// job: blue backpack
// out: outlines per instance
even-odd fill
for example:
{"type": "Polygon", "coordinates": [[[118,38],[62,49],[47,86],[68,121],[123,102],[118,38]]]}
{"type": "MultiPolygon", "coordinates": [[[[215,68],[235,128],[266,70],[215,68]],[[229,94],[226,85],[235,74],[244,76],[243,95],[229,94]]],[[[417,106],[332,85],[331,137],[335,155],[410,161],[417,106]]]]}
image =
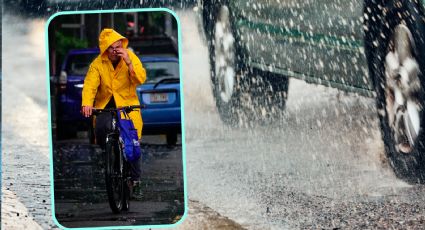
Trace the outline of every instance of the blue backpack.
{"type": "Polygon", "coordinates": [[[126,111],[123,109],[118,111],[123,112],[124,118],[121,118],[121,114],[119,113],[117,117],[118,117],[118,121],[120,132],[120,138],[122,139],[124,146],[124,155],[126,160],[130,162],[134,162],[138,160],[139,159],[141,155],[141,151],[140,144],[138,140],[138,135],[133,123],[126,111]]]}

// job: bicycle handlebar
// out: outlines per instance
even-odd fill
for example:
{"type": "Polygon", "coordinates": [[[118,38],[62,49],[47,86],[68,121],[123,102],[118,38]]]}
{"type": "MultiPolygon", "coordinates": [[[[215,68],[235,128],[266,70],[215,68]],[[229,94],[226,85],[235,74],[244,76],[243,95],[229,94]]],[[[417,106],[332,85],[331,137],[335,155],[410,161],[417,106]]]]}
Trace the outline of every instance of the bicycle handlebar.
{"type": "Polygon", "coordinates": [[[126,106],[117,108],[99,109],[93,108],[92,110],[92,114],[94,115],[98,115],[96,114],[107,112],[111,112],[119,110],[123,110],[128,113],[132,111],[135,111],[133,110],[139,108],[141,109],[147,107],[144,105],[134,105],[130,106],[126,106]]]}

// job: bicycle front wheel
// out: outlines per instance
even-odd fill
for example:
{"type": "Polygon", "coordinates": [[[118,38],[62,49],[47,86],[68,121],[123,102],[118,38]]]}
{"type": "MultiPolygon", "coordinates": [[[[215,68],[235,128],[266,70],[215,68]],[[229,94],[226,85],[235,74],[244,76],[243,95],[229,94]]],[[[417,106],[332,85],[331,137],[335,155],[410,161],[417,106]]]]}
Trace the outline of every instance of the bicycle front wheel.
{"type": "Polygon", "coordinates": [[[106,143],[106,168],[105,172],[106,182],[106,187],[109,203],[111,210],[115,213],[120,213],[123,208],[123,202],[125,194],[124,193],[124,183],[125,179],[123,173],[123,158],[119,148],[118,142],[117,140],[113,140],[106,143]]]}

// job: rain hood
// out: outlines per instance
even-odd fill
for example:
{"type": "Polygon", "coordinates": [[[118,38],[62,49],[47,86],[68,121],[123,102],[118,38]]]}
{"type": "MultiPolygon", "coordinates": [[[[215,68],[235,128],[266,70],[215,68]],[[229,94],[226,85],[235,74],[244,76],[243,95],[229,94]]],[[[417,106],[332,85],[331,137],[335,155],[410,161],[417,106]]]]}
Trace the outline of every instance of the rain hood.
{"type": "Polygon", "coordinates": [[[123,41],[123,48],[127,48],[128,44],[128,39],[123,36],[114,30],[110,28],[106,28],[104,29],[103,29],[99,36],[99,46],[101,55],[105,54],[104,53],[108,48],[111,45],[115,42],[121,40],[123,41]]]}

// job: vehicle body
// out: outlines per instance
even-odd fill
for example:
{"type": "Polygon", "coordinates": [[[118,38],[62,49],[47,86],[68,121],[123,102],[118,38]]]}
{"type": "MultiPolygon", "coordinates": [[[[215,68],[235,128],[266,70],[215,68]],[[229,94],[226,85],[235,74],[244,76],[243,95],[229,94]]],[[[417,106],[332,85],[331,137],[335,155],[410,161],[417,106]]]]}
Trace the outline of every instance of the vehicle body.
{"type": "Polygon", "coordinates": [[[362,1],[340,0],[293,1],[279,0],[258,1],[254,0],[232,0],[206,1],[198,0],[200,21],[204,29],[210,53],[210,61],[212,72],[213,91],[220,116],[225,123],[238,125],[253,121],[263,123],[270,119],[266,114],[270,114],[272,118],[279,118],[276,107],[283,110],[287,97],[288,77],[298,78],[310,83],[321,84],[367,96],[376,97],[386,152],[397,175],[414,182],[425,182],[425,147],[424,120],[425,70],[425,42],[424,1],[404,0],[368,0],[362,1]]]}
{"type": "MultiPolygon", "coordinates": [[[[147,72],[147,79],[145,84],[138,86],[137,91],[141,104],[146,104],[146,109],[142,111],[142,116],[144,124],[142,134],[166,134],[168,144],[175,144],[177,138],[177,134],[181,132],[181,110],[180,97],[179,66],[178,59],[174,56],[157,54],[155,55],[144,55],[139,57],[143,64],[147,72]],[[151,97],[161,97],[156,101],[152,101],[151,97]],[[158,83],[161,79],[162,82],[158,83]]],[[[71,50],[65,58],[62,66],[62,70],[58,80],[57,106],[57,130],[59,138],[65,137],[74,136],[78,130],[91,130],[91,120],[82,116],[81,111],[81,97],[84,79],[90,64],[99,53],[99,49],[95,48],[89,49],[81,49],[71,50]]]]}
{"type": "MultiPolygon", "coordinates": [[[[290,1],[273,0],[269,1],[241,0],[228,1],[228,6],[232,13],[232,20],[235,25],[235,33],[239,34],[240,40],[249,57],[246,64],[264,71],[272,71],[286,76],[302,79],[308,82],[323,84],[342,89],[370,95],[373,90],[372,82],[368,76],[367,63],[363,44],[364,38],[362,18],[363,2],[346,0],[290,1]],[[339,57],[337,63],[335,57],[339,57]]],[[[209,33],[213,30],[208,16],[214,7],[205,1],[203,21],[205,30],[209,33]]]]}

